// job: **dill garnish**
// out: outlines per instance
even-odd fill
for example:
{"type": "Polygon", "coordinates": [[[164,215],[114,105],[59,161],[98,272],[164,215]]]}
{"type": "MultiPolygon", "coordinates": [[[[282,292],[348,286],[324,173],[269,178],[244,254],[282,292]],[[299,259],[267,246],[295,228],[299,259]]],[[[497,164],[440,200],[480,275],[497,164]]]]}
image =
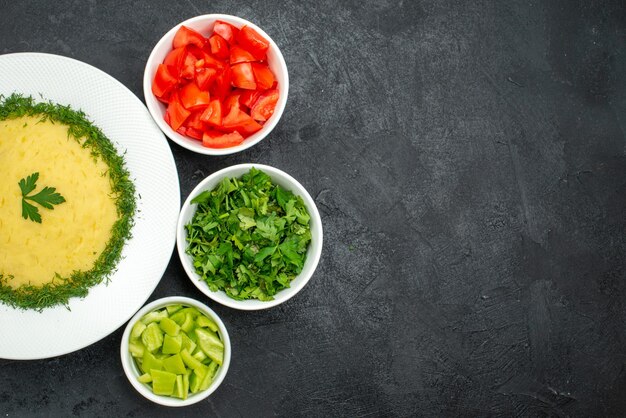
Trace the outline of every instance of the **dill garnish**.
{"type": "Polygon", "coordinates": [[[14,119],[25,116],[41,116],[41,122],[46,121],[62,123],[68,127],[68,135],[90,151],[92,157],[101,159],[108,166],[112,195],[117,209],[118,219],[112,227],[110,240],[94,264],[93,269],[86,271],[75,271],[68,277],[55,276],[52,281],[41,286],[23,285],[16,288],[11,287],[9,283],[13,276],[9,274],[0,275],[0,302],[13,307],[41,311],[45,308],[57,305],[64,305],[69,309],[68,303],[70,298],[86,296],[89,288],[108,279],[120,259],[125,241],[130,238],[136,206],[134,185],[130,179],[130,174],[125,167],[124,158],[118,155],[114,146],[101,130],[92,123],[82,111],[50,102],[35,102],[33,98],[15,93],[8,97],[0,96],[0,120],[14,119]]]}

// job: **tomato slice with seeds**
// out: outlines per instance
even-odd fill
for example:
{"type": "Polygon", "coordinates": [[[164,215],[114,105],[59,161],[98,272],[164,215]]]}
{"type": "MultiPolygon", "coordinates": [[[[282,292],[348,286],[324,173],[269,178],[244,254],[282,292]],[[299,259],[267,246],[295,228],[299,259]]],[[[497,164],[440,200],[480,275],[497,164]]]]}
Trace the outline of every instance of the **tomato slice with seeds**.
{"type": "Polygon", "coordinates": [[[274,112],[275,107],[279,98],[279,94],[278,90],[274,89],[273,90],[269,90],[261,95],[254,104],[251,109],[250,115],[254,120],[261,121],[265,121],[271,117],[274,112]]]}
{"type": "Polygon", "coordinates": [[[195,45],[201,48],[203,47],[206,41],[205,37],[194,30],[187,27],[183,25],[177,31],[173,40],[173,47],[176,48],[183,47],[187,45],[195,45]]]}
{"type": "Polygon", "coordinates": [[[245,89],[256,90],[256,83],[253,72],[252,67],[250,63],[240,63],[231,66],[231,70],[232,76],[231,83],[233,86],[245,89]]]}

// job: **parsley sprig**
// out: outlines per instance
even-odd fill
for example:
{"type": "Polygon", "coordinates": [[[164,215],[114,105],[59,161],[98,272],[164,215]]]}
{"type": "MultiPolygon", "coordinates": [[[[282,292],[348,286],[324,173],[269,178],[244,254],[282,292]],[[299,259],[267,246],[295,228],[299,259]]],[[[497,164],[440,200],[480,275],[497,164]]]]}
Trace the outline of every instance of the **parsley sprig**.
{"type": "Polygon", "coordinates": [[[26,200],[32,201],[47,209],[54,209],[53,205],[57,205],[66,202],[65,198],[60,193],[56,192],[56,188],[47,186],[45,187],[35,195],[29,195],[36,187],[36,183],[39,178],[39,172],[35,172],[27,177],[22,179],[18,183],[22,193],[22,217],[38,223],[42,223],[42,219],[37,207],[26,200]]]}
{"type": "Polygon", "coordinates": [[[301,197],[273,183],[267,174],[257,169],[253,168],[240,178],[225,178],[214,190],[202,192],[191,201],[198,205],[191,222],[186,225],[188,247],[186,251],[193,257],[195,270],[213,291],[222,290],[229,296],[237,300],[256,299],[264,301],[271,300],[277,292],[288,287],[290,283],[302,270],[311,236],[309,224],[310,216],[301,197]]]}

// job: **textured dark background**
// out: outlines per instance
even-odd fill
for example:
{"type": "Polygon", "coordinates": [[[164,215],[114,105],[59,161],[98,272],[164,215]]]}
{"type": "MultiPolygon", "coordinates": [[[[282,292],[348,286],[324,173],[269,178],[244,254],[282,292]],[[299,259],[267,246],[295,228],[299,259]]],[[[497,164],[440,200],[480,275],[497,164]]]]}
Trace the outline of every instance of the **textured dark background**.
{"type": "MultiPolygon", "coordinates": [[[[170,142],[179,170],[182,199],[205,175],[239,162],[257,162],[278,166],[301,181],[318,203],[325,227],[324,252],[316,274],[300,295],[280,307],[257,313],[240,312],[208,302],[225,319],[235,351],[226,381],[206,402],[175,411],[149,403],[137,394],[124,377],[118,354],[122,330],[83,350],[59,358],[30,362],[0,361],[0,416],[229,416],[622,416],[626,415],[626,48],[626,2],[613,1],[412,1],[279,3],[271,1],[0,1],[0,53],[35,51],[59,54],[85,61],[113,75],[142,99],[141,79],[151,47],[173,25],[195,15],[216,12],[238,15],[259,24],[281,47],[291,76],[290,96],[282,120],[266,141],[237,156],[214,158],[196,155],[170,142]]],[[[205,299],[187,279],[175,255],[151,299],[175,294],[205,299]]]]}

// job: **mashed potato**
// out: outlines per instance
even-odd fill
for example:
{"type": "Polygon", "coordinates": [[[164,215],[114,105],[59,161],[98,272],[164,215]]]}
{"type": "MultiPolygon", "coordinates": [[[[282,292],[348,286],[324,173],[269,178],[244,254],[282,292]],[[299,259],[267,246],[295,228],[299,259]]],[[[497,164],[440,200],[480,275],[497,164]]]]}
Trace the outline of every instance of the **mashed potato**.
{"type": "Polygon", "coordinates": [[[7,282],[13,289],[25,283],[38,286],[51,281],[57,275],[67,278],[75,271],[90,270],[110,239],[112,226],[118,219],[115,201],[112,197],[111,184],[107,165],[99,159],[95,159],[89,148],[83,148],[74,138],[68,137],[67,126],[49,121],[40,122],[40,117],[23,117],[0,121],[0,274],[14,277],[7,282]],[[41,224],[22,217],[22,195],[17,182],[36,172],[40,173],[34,194],[46,186],[54,187],[67,201],[55,206],[53,210],[39,207],[42,220],[41,224]]]}

